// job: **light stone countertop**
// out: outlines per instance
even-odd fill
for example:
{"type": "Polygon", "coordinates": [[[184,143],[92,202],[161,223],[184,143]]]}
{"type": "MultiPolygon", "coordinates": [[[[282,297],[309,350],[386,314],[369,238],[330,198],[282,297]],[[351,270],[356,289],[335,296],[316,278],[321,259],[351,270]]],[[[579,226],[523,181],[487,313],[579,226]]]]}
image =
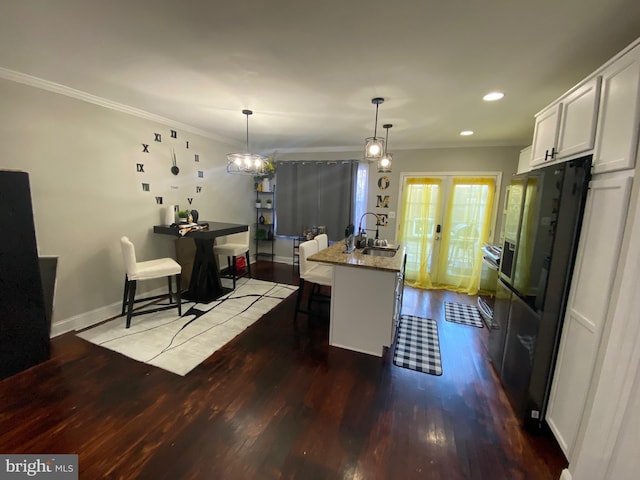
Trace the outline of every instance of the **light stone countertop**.
{"type": "Polygon", "coordinates": [[[364,255],[361,249],[356,249],[351,253],[345,253],[345,241],[343,240],[330,245],[328,248],[321,250],[315,254],[308,257],[309,261],[323,262],[340,266],[344,266],[398,272],[403,271],[403,260],[406,249],[402,246],[399,247],[395,256],[391,257],[368,255],[364,255]]]}

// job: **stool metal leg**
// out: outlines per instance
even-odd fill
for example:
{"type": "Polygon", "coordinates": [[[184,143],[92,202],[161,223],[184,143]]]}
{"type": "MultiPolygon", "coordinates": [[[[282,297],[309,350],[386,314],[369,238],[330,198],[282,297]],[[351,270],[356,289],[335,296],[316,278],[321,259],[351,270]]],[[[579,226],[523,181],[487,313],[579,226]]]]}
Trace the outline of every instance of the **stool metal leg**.
{"type": "Polygon", "coordinates": [[[247,265],[248,275],[251,279],[252,278],[250,262],[250,257],[249,250],[247,250],[247,252],[245,253],[246,263],[247,265]]]}
{"type": "Polygon", "coordinates": [[[137,282],[136,279],[132,281],[128,282],[129,296],[128,300],[127,315],[126,324],[126,328],[130,327],[133,309],[134,303],[135,294],[137,282]]]}
{"type": "Polygon", "coordinates": [[[176,280],[177,286],[176,291],[176,295],[178,307],[178,313],[180,317],[182,315],[181,302],[181,274],[176,274],[176,280]]]}
{"type": "Polygon", "coordinates": [[[232,259],[232,272],[233,290],[237,289],[236,288],[237,273],[236,268],[236,256],[233,256],[232,259]]]}
{"type": "Polygon", "coordinates": [[[126,274],[125,277],[124,288],[122,306],[121,316],[125,314],[127,301],[129,290],[128,276],[126,274]]]}

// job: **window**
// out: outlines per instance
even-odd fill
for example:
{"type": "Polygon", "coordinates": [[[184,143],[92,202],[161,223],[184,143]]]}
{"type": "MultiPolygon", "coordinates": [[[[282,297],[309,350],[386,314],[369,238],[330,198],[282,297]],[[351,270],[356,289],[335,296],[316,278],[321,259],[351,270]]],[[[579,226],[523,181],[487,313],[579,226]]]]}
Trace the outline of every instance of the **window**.
{"type": "Polygon", "coordinates": [[[360,179],[358,173],[358,162],[354,160],[347,161],[279,161],[277,168],[276,209],[276,234],[284,236],[298,236],[306,229],[315,226],[325,226],[329,239],[335,241],[342,239],[347,225],[353,223],[357,186],[360,179]]]}

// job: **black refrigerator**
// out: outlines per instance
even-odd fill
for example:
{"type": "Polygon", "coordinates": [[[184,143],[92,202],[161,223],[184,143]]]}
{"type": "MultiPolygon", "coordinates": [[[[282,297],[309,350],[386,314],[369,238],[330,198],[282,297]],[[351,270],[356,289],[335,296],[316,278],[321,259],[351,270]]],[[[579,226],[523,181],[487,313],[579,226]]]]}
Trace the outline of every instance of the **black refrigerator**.
{"type": "Polygon", "coordinates": [[[513,176],[506,205],[503,252],[500,266],[493,323],[489,339],[490,358],[515,411],[525,426],[538,430],[542,427],[547,405],[567,301],[590,175],[591,156],[513,176]]]}

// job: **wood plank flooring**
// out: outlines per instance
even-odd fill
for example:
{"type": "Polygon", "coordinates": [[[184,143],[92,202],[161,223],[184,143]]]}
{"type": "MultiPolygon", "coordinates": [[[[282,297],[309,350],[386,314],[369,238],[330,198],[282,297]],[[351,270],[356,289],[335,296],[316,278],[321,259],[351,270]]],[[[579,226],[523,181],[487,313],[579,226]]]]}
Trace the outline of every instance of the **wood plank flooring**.
{"type": "MultiPolygon", "coordinates": [[[[567,463],[554,440],[544,435],[531,435],[521,430],[489,362],[487,352],[488,330],[445,322],[442,302],[449,300],[473,303],[476,298],[447,292],[425,292],[406,287],[403,312],[437,319],[444,372],[442,376],[433,376],[395,367],[389,356],[381,359],[328,346],[328,322],[326,318],[300,316],[297,330],[293,323],[295,294],[183,378],[86,342],[71,333],[52,339],[52,360],[0,382],[0,453],[79,453],[80,479],[469,479],[557,479],[567,463]]],[[[298,284],[291,265],[260,262],[251,268],[256,278],[298,284]]]]}

